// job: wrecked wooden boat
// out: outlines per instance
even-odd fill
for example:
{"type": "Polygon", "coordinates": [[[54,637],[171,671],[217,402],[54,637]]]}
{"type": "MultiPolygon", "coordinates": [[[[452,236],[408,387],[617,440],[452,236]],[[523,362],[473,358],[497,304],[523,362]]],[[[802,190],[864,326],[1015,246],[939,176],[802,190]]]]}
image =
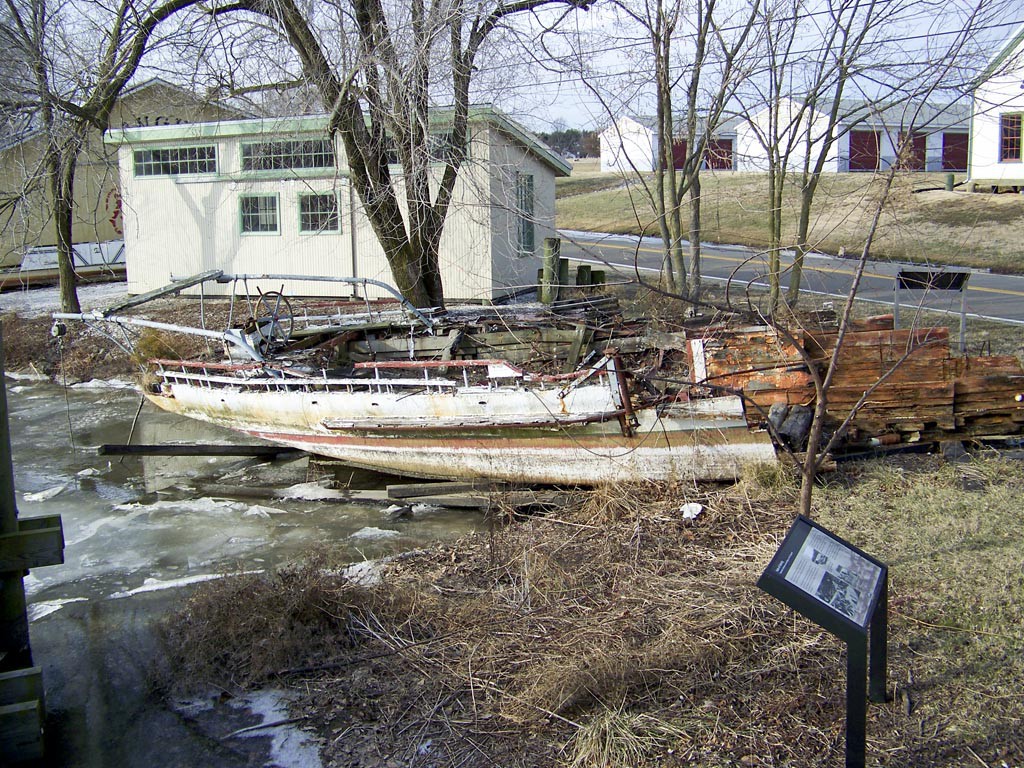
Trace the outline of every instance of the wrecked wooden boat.
{"type": "MultiPolygon", "coordinates": [[[[776,461],[776,448],[802,451],[807,417],[815,398],[811,367],[825,365],[835,353],[835,331],[826,325],[783,333],[771,327],[740,328],[705,324],[670,332],[653,330],[648,323],[624,321],[610,298],[579,299],[555,305],[467,306],[433,314],[412,308],[391,288],[395,301],[359,308],[309,300],[299,313],[278,290],[252,295],[232,289],[226,330],[166,324],[127,313],[154,299],[214,280],[235,286],[295,276],[231,275],[211,271],[98,312],[54,317],[195,336],[209,343],[205,354],[179,358],[157,357],[146,362],[142,388],[150,401],[164,410],[228,427],[271,442],[339,459],[353,465],[401,475],[445,479],[492,479],[516,483],[592,485],[643,480],[727,480],[737,478],[748,466],[776,461]]],[[[953,358],[945,329],[899,331],[888,317],[860,324],[846,337],[829,401],[830,430],[840,427],[848,445],[899,444],[985,434],[1018,434],[1024,427],[1024,373],[1017,358],[953,358]]],[[[335,278],[359,287],[384,285],[367,279],[335,278]]]]}
{"type": "Polygon", "coordinates": [[[582,322],[570,333],[552,328],[552,318],[538,309],[468,307],[433,318],[405,304],[396,292],[397,307],[352,314],[294,314],[289,300],[275,292],[260,294],[245,325],[220,332],[167,324],[127,315],[122,312],[173,291],[225,276],[209,272],[100,312],[54,316],[192,335],[221,342],[227,354],[214,359],[150,360],[143,378],[145,396],[163,410],[217,424],[282,445],[338,459],[355,466],[409,476],[448,479],[485,478],[519,483],[592,485],[620,481],[734,479],[749,465],[777,460],[773,443],[765,429],[749,429],[741,398],[734,394],[691,398],[687,392],[641,388],[613,350],[599,355],[588,350],[610,338],[582,322]],[[501,360],[479,354],[502,334],[516,338],[520,347],[538,351],[550,343],[567,348],[559,373],[537,372],[509,361],[516,356],[507,347],[501,360]],[[500,324],[503,332],[473,332],[500,324]]]}

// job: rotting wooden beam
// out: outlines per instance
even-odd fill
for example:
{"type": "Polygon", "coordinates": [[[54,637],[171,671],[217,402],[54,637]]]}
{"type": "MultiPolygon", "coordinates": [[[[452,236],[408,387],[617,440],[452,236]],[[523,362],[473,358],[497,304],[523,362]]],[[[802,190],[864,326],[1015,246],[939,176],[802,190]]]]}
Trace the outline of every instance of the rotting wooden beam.
{"type": "Polygon", "coordinates": [[[63,563],[64,540],[60,515],[32,518],[22,518],[18,520],[18,530],[13,533],[0,534],[0,573],[10,573],[28,570],[33,568],[63,563]]]}
{"type": "Polygon", "coordinates": [[[436,482],[429,482],[387,485],[386,490],[389,498],[395,500],[415,499],[422,496],[433,496],[478,491],[482,490],[486,491],[490,489],[490,485],[485,482],[476,483],[472,482],[436,482]]]}
{"type": "Polygon", "coordinates": [[[3,765],[22,763],[42,758],[44,753],[42,726],[44,718],[43,705],[40,699],[0,706],[0,758],[3,765]]]}
{"type": "Polygon", "coordinates": [[[273,458],[289,458],[304,455],[302,450],[269,445],[232,445],[210,444],[102,444],[97,449],[97,455],[135,455],[201,457],[227,457],[231,456],[273,458]]]}

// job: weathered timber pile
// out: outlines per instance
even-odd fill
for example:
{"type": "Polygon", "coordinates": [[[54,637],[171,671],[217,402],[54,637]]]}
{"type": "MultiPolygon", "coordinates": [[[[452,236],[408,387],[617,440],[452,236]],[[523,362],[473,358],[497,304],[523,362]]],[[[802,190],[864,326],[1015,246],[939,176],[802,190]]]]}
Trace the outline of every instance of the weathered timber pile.
{"type": "MultiPolygon", "coordinates": [[[[950,350],[948,328],[893,330],[890,320],[888,329],[856,327],[846,335],[836,360],[836,369],[828,395],[828,416],[838,425],[857,407],[850,430],[851,440],[890,435],[902,441],[1012,434],[1024,429],[1024,370],[1016,356],[956,356],[950,350]]],[[[763,418],[760,412],[775,403],[812,405],[816,399],[812,376],[798,349],[772,328],[758,328],[723,332],[692,346],[692,355],[702,353],[708,381],[740,390],[756,407],[747,414],[752,422],[763,418]]],[[[799,336],[803,349],[822,374],[836,353],[837,334],[834,330],[802,331],[799,336]]]]}

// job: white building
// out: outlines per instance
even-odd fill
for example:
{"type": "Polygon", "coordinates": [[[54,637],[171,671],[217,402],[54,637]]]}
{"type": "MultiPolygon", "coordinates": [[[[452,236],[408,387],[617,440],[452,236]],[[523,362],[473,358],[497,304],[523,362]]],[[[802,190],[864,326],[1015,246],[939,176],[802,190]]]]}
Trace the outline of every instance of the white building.
{"type": "MultiPolygon", "coordinates": [[[[327,136],[327,117],[313,116],[120,129],[107,133],[106,142],[118,145],[129,293],[142,293],[182,277],[214,269],[231,274],[321,275],[370,278],[393,284],[390,268],[349,178],[341,141],[327,136]]],[[[554,178],[569,175],[570,165],[504,114],[488,107],[474,107],[470,116],[469,157],[461,169],[440,246],[440,266],[447,299],[493,299],[535,283],[543,238],[554,235],[554,178]]],[[[353,295],[352,286],[308,281],[289,281],[283,291],[295,295],[353,295]]],[[[430,118],[442,146],[450,113],[439,112],[430,118]]],[[[390,167],[400,198],[404,199],[400,166],[390,167]]],[[[250,281],[249,290],[280,290],[282,285],[250,281]]]]}
{"type": "Polygon", "coordinates": [[[658,166],[659,145],[655,119],[647,117],[636,118],[625,116],[616,120],[599,134],[601,171],[625,173],[638,172],[650,172],[658,166]]]}
{"type": "MultiPolygon", "coordinates": [[[[600,133],[601,171],[625,173],[638,172],[650,172],[660,167],[660,134],[655,117],[627,117],[618,119],[600,133]]],[[[708,143],[703,167],[714,170],[733,170],[733,154],[736,120],[731,119],[723,122],[708,143]]],[[[674,168],[682,168],[686,160],[688,149],[686,139],[674,139],[672,144],[674,168]]],[[[681,118],[675,120],[677,126],[681,124],[681,118]]]]}
{"type": "MultiPolygon", "coordinates": [[[[950,171],[966,171],[969,125],[967,106],[960,104],[911,104],[887,105],[861,101],[841,101],[839,108],[838,138],[828,151],[823,169],[827,172],[879,171],[898,163],[907,170],[950,171]],[[903,158],[897,158],[897,152],[908,138],[908,150],[903,158]]],[[[812,156],[828,126],[829,103],[816,110],[801,110],[798,101],[785,99],[781,103],[779,124],[780,144],[793,147],[786,166],[791,170],[801,170],[806,154],[808,130],[812,139],[812,156]]],[[[768,154],[765,147],[772,111],[766,107],[750,115],[736,127],[736,170],[765,171],[768,167],[768,154]]]]}
{"type": "Polygon", "coordinates": [[[974,94],[971,121],[971,135],[968,188],[1009,186],[1024,189],[1024,156],[1022,152],[1022,117],[1024,113],[1024,25],[995,54],[982,76],[974,94]]]}

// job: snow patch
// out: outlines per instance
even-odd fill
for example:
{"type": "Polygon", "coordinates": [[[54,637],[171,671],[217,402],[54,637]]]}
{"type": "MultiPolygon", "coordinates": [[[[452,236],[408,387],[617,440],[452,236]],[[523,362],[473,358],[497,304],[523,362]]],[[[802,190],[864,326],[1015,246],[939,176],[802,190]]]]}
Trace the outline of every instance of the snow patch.
{"type": "Polygon", "coordinates": [[[383,581],[381,561],[377,560],[366,560],[350,565],[342,571],[342,576],[358,586],[371,587],[379,585],[383,581]]]}
{"type": "Polygon", "coordinates": [[[5,377],[15,381],[40,382],[49,382],[50,378],[46,375],[34,372],[19,372],[5,371],[5,377]]]}
{"type": "Polygon", "coordinates": [[[237,732],[233,735],[241,738],[270,736],[272,740],[270,764],[282,768],[323,768],[319,755],[319,746],[316,737],[285,721],[291,720],[288,705],[292,697],[284,691],[270,689],[241,696],[231,701],[231,706],[246,709],[262,718],[261,724],[269,727],[237,732]]]}
{"type": "Polygon", "coordinates": [[[252,505],[241,515],[244,517],[256,517],[264,519],[268,519],[273,515],[277,515],[286,514],[286,511],[281,509],[259,505],[252,505]]]}
{"type": "Polygon", "coordinates": [[[315,482],[304,483],[296,484],[282,490],[279,495],[284,498],[314,501],[319,500],[341,500],[347,498],[347,495],[341,491],[324,487],[315,482]]]}
{"type": "Polygon", "coordinates": [[[131,382],[119,379],[102,380],[98,379],[92,379],[90,380],[70,385],[71,389],[92,390],[119,389],[134,389],[135,385],[131,382]]]}
{"type": "Polygon", "coordinates": [[[29,623],[37,621],[60,610],[64,605],[79,602],[86,602],[89,600],[83,596],[76,598],[72,598],[43,601],[29,605],[27,611],[29,623]]]}
{"type": "Polygon", "coordinates": [[[23,494],[23,500],[30,502],[42,502],[53,498],[58,495],[66,489],[67,485],[60,485],[36,492],[23,494]]]}
{"type": "Polygon", "coordinates": [[[167,580],[161,580],[153,578],[146,578],[141,586],[128,590],[113,593],[108,596],[112,599],[119,599],[140,594],[168,590],[205,582],[221,579],[231,575],[245,575],[262,573],[262,570],[240,571],[236,574],[204,574],[167,580]]]}
{"type": "Polygon", "coordinates": [[[351,539],[366,539],[370,540],[392,538],[402,535],[397,531],[369,526],[361,529],[353,533],[348,537],[351,539]]]}
{"type": "Polygon", "coordinates": [[[210,497],[201,497],[196,499],[186,500],[159,500],[150,504],[135,502],[115,506],[113,511],[127,511],[160,512],[169,511],[177,513],[215,514],[234,513],[243,513],[250,507],[246,504],[241,502],[215,499],[210,497]]]}

